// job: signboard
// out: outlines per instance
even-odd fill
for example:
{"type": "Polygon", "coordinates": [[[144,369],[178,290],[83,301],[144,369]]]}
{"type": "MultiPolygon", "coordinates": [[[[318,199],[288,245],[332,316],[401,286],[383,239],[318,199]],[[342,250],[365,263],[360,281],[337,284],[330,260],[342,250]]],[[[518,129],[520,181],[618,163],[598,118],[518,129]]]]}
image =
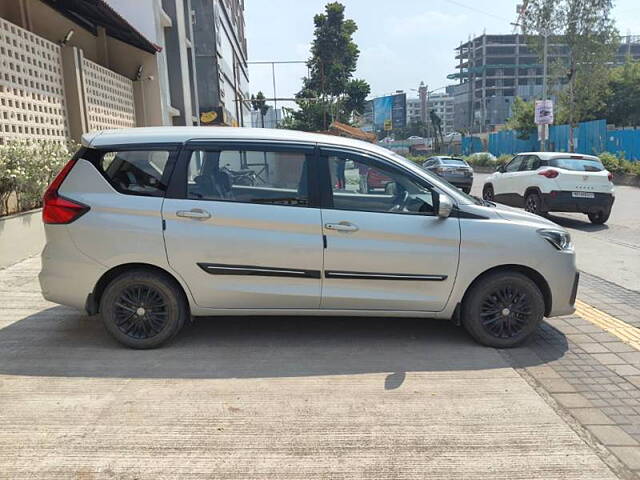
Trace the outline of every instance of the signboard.
{"type": "Polygon", "coordinates": [[[548,125],[553,124],[554,120],[553,104],[552,100],[535,100],[535,124],[540,125],[548,125]]]}
{"type": "Polygon", "coordinates": [[[374,131],[398,129],[406,127],[406,92],[393,95],[375,98],[366,102],[364,116],[366,125],[372,125],[374,131]]]}

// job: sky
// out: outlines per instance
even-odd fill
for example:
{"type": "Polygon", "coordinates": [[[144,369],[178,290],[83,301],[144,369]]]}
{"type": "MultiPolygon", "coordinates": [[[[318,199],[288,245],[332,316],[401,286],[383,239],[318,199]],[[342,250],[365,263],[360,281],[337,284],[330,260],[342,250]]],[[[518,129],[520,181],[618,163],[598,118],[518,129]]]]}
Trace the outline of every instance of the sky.
{"type": "MultiPolygon", "coordinates": [[[[410,89],[417,89],[420,82],[424,81],[432,91],[453,82],[446,78],[448,74],[454,73],[456,64],[454,48],[469,38],[483,33],[494,34],[512,33],[514,27],[509,24],[517,20],[516,5],[522,1],[512,0],[340,0],[346,7],[346,17],[354,20],[359,27],[353,38],[361,50],[355,78],[364,78],[371,86],[372,97],[403,90],[411,97],[418,95],[410,89]]],[[[328,0],[245,0],[245,16],[249,61],[275,61],[308,60],[309,46],[313,36],[313,16],[323,11],[328,0]]],[[[615,0],[614,17],[621,35],[640,35],[640,0],[615,0]]],[[[276,65],[276,97],[292,97],[301,87],[301,78],[307,73],[304,64],[276,65]]],[[[261,89],[269,99],[274,96],[271,65],[250,65],[250,91],[255,94],[261,89]]]]}

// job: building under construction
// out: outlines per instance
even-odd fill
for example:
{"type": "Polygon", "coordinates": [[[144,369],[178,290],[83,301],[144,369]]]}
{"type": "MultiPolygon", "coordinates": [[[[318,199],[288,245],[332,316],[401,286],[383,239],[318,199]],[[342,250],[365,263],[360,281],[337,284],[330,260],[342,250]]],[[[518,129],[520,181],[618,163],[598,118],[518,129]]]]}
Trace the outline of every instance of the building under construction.
{"type": "MultiPolygon", "coordinates": [[[[531,37],[520,34],[496,35],[484,34],[459,45],[456,49],[457,72],[447,78],[458,80],[458,84],[449,88],[448,92],[454,96],[454,127],[456,131],[467,130],[475,133],[491,131],[504,124],[509,117],[514,99],[519,96],[526,101],[542,97],[543,69],[537,52],[530,47],[531,37]]],[[[640,36],[627,36],[622,38],[615,63],[623,64],[628,55],[635,60],[640,59],[640,36]]],[[[568,52],[567,47],[558,41],[558,37],[550,38],[548,59],[549,65],[566,56],[568,52]]]]}

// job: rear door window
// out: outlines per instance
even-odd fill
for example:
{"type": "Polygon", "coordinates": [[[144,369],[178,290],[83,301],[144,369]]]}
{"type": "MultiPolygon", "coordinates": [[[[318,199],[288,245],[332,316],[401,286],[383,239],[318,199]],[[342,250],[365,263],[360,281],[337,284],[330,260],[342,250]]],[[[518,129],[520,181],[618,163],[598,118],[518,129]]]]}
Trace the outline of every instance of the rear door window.
{"type": "Polygon", "coordinates": [[[114,151],[104,153],[98,162],[97,167],[114,188],[120,192],[126,194],[149,196],[164,196],[167,186],[170,173],[168,166],[171,152],[164,150],[131,150],[129,151],[114,151]]]}
{"type": "Polygon", "coordinates": [[[604,167],[600,160],[573,158],[554,158],[549,161],[549,166],[575,171],[587,171],[598,172],[604,170],[604,167]]]}
{"type": "Polygon", "coordinates": [[[248,203],[303,207],[309,206],[308,183],[308,156],[305,152],[291,151],[256,151],[228,150],[216,151],[196,150],[191,153],[188,166],[186,198],[201,200],[215,200],[248,203]]]}

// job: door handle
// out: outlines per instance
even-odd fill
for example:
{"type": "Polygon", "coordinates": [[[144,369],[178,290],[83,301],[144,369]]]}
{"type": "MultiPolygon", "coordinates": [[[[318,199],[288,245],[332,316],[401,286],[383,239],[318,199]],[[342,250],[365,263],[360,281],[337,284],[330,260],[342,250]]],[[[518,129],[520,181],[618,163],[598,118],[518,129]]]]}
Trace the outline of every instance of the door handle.
{"type": "Polygon", "coordinates": [[[358,226],[349,222],[342,222],[338,223],[326,223],[325,228],[329,230],[333,230],[341,232],[355,232],[359,230],[358,226]]]}
{"type": "Polygon", "coordinates": [[[196,208],[189,210],[180,210],[176,212],[176,216],[180,217],[198,219],[206,219],[211,218],[211,215],[208,211],[196,208]]]}

